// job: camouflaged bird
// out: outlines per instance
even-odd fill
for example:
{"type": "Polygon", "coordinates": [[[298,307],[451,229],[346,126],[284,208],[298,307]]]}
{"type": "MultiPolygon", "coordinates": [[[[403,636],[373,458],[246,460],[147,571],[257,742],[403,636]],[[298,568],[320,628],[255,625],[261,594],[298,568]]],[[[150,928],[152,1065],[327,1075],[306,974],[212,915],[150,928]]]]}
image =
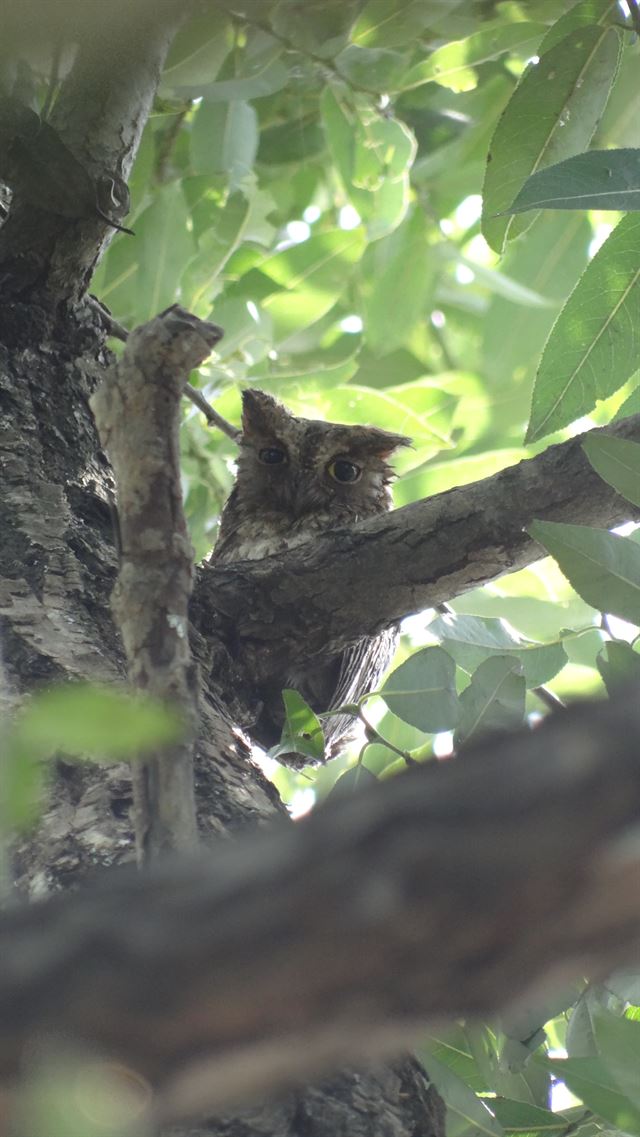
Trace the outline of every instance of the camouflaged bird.
{"type": "MultiPolygon", "coordinates": [[[[225,564],[258,559],[290,549],[321,533],[388,511],[392,504],[389,485],[394,473],[387,460],[397,448],[411,444],[408,438],[375,427],[339,424],[297,417],[271,396],[250,388],[243,392],[242,430],[236,482],[221,515],[219,535],[211,556],[212,563],[225,564]]],[[[281,694],[283,687],[294,687],[317,713],[354,701],[377,686],[392,657],[397,642],[397,629],[390,628],[375,636],[363,637],[344,650],[332,652],[328,643],[326,658],[315,656],[308,666],[296,666],[272,688],[260,691],[264,706],[251,734],[265,748],[278,742],[285,716],[281,694]]],[[[345,715],[325,720],[325,760],[335,756],[354,733],[354,717],[345,715]]],[[[279,756],[280,760],[299,767],[310,760],[294,753],[279,756]]]]}

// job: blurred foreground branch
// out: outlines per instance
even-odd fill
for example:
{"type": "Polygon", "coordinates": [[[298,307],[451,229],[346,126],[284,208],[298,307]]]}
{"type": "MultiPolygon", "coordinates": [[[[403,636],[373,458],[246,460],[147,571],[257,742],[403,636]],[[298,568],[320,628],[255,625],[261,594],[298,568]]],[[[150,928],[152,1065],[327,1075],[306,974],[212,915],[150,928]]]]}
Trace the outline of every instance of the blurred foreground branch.
{"type": "Polygon", "coordinates": [[[640,918],[636,895],[640,861],[640,766],[637,760],[640,714],[637,697],[576,706],[532,732],[523,730],[477,743],[456,760],[429,764],[351,796],[338,797],[306,820],[189,858],[169,860],[141,874],[110,872],[90,890],[51,899],[0,915],[0,1077],[8,1083],[60,1036],[123,1064],[158,1087],[158,1112],[163,1119],[248,1101],[343,1063],[397,1052],[411,1044],[430,1019],[459,1015],[485,1016],[584,972],[602,975],[639,950],[640,918]]]}

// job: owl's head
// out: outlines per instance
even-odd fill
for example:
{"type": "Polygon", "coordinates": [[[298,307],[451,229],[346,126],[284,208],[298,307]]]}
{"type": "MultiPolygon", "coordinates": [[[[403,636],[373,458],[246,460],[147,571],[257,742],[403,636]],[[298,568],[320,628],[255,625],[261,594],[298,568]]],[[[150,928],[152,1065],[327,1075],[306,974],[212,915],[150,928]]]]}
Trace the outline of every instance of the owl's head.
{"type": "Polygon", "coordinates": [[[387,510],[391,503],[388,487],[394,473],[387,460],[398,447],[410,445],[410,438],[373,427],[331,423],[297,417],[270,395],[255,389],[243,391],[242,437],[238,466],[237,487],[252,498],[252,507],[282,514],[296,520],[325,511],[337,520],[349,521],[387,510]]]}

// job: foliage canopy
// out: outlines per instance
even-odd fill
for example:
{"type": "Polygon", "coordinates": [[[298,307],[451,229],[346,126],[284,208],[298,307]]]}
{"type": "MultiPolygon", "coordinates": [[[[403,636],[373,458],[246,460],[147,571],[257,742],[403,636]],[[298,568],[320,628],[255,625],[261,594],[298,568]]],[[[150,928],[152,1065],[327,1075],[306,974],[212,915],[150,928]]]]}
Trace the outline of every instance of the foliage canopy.
{"type": "MultiPolygon", "coordinates": [[[[132,174],[131,236],[117,234],[95,274],[92,289],[122,323],[133,327],[175,301],[223,326],[226,334],[212,363],[191,378],[225,417],[237,422],[242,385],[256,385],[274,393],[296,412],[346,422],[369,422],[413,437],[415,447],[398,461],[397,505],[488,475],[581,428],[640,410],[635,381],[640,304],[640,181],[638,6],[605,0],[473,0],[246,0],[204,5],[175,38],[132,174]]],[[[408,620],[403,653],[383,692],[364,708],[373,740],[360,756],[368,772],[385,777],[397,769],[399,753],[422,760],[484,728],[499,729],[546,710],[550,698],[603,690],[639,672],[640,558],[636,536],[537,522],[532,531],[554,558],[454,601],[448,612],[408,620]]],[[[637,974],[624,974],[602,987],[571,988],[547,1006],[527,1009],[507,1025],[457,1026],[424,1044],[427,1066],[448,1103],[450,1136],[610,1130],[640,1134],[640,988],[637,974]],[[576,1097],[560,1112],[551,1112],[550,1086],[557,1079],[576,1097]]],[[[203,556],[211,545],[217,514],[232,482],[233,445],[188,408],[183,429],[185,496],[196,549],[203,556]]],[[[640,503],[640,446],[602,438],[585,444],[593,467],[629,501],[640,503]]],[[[291,695],[287,723],[291,737],[318,733],[291,695]]],[[[327,793],[356,754],[319,772],[315,794],[327,793]]],[[[274,777],[290,796],[309,790],[309,779],[279,771],[274,777]]]]}

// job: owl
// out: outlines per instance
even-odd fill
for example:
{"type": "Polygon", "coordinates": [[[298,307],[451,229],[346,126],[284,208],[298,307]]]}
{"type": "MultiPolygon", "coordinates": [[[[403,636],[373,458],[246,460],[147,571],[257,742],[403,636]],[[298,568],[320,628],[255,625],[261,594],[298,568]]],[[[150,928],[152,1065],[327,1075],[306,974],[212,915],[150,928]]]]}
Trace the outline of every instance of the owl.
{"type": "MultiPolygon", "coordinates": [[[[225,564],[262,558],[296,547],[313,536],[389,510],[392,504],[389,484],[394,474],[386,459],[399,447],[411,444],[409,438],[374,427],[346,425],[296,417],[274,398],[258,389],[243,391],[242,432],[235,485],[222,512],[218,538],[211,556],[212,563],[225,564]]],[[[260,692],[262,711],[250,734],[266,749],[279,741],[284,718],[282,688],[294,687],[317,714],[354,701],[377,685],[395,650],[398,630],[391,628],[375,636],[363,637],[344,650],[332,652],[328,643],[327,654],[277,676],[260,692]]],[[[325,760],[335,756],[353,733],[356,720],[346,714],[325,720],[325,760]]],[[[299,754],[279,755],[288,765],[299,766],[310,761],[299,754]]]]}

